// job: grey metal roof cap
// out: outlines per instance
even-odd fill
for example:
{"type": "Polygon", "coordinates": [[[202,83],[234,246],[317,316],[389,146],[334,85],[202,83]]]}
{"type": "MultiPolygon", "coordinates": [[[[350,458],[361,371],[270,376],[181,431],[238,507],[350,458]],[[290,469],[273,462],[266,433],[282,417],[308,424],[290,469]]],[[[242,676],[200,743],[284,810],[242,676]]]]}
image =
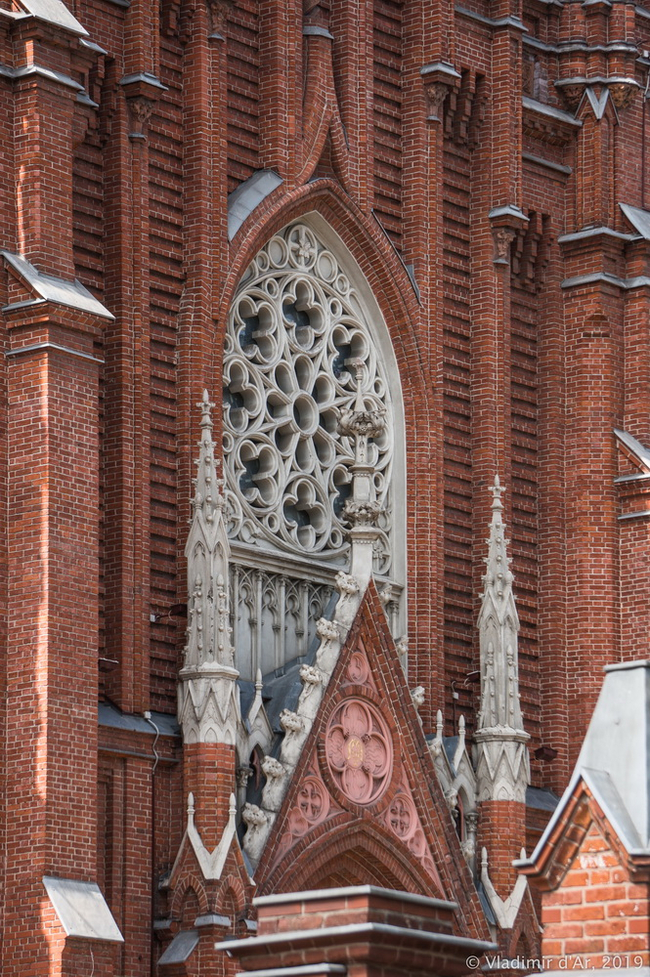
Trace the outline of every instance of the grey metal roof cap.
{"type": "Polygon", "coordinates": [[[537,845],[530,859],[519,861],[518,865],[530,864],[536,860],[554,829],[578,783],[582,778],[593,793],[628,851],[635,854],[650,854],[650,660],[635,662],[617,663],[605,668],[605,679],[570,782],[537,845]]]}

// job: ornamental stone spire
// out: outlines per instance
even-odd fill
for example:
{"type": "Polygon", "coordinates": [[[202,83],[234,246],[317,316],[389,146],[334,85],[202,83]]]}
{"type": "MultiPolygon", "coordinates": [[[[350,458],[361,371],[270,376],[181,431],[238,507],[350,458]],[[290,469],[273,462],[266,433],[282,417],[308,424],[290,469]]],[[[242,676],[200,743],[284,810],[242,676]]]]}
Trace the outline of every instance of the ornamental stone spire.
{"type": "Polygon", "coordinates": [[[509,568],[510,561],[507,555],[501,496],[503,491],[498,476],[495,476],[490,531],[482,604],[478,619],[480,639],[481,701],[475,740],[475,757],[479,800],[509,800],[525,803],[525,790],[530,781],[528,751],[526,746],[529,736],[524,730],[520,702],[518,678],[518,641],[519,621],[512,588],[513,576],[509,568]]]}
{"type": "Polygon", "coordinates": [[[235,744],[240,714],[237,680],[229,621],[228,577],[229,547],[224,517],[224,499],[216,472],[212,434],[211,402],[204,390],[201,407],[201,438],[190,530],[185,550],[187,560],[189,601],[187,638],[184,665],[179,674],[179,718],[186,743],[205,742],[235,744]]]}
{"type": "Polygon", "coordinates": [[[344,515],[350,527],[348,533],[352,545],[351,572],[363,590],[372,575],[373,561],[373,547],[380,534],[378,524],[383,512],[381,504],[377,500],[374,480],[375,468],[370,458],[369,441],[377,437],[384,431],[386,423],[386,409],[375,403],[367,404],[362,393],[363,364],[359,361],[356,365],[357,392],[353,406],[342,411],[339,420],[339,432],[350,437],[355,455],[354,463],[349,467],[352,475],[351,495],[344,505],[344,515]]]}

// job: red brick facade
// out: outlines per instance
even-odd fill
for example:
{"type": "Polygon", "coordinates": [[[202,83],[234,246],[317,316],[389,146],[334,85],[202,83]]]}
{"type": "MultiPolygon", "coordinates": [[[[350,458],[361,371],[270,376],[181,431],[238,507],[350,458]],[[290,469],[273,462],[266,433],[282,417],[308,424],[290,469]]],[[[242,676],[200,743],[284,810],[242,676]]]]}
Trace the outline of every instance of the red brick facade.
{"type": "MultiPolygon", "coordinates": [[[[445,736],[453,736],[463,714],[470,743],[478,707],[476,622],[494,475],[502,479],[519,618],[519,682],[535,787],[560,794],[568,781],[607,663],[647,656],[650,441],[649,216],[646,116],[650,10],[632,4],[470,0],[457,6],[425,0],[99,0],[70,3],[0,2],[0,243],[0,349],[0,632],[2,972],[7,977],[151,974],[172,937],[202,918],[198,951],[166,971],[213,977],[237,966],[211,949],[224,936],[246,937],[254,916],[249,868],[235,842],[217,882],[206,883],[183,843],[189,792],[196,796],[195,819],[208,852],[218,846],[237,787],[235,747],[217,743],[183,746],[173,724],[188,602],[185,550],[202,390],[215,401],[215,441],[220,444],[221,372],[228,310],[248,264],[270,237],[296,219],[316,213],[331,227],[363,275],[386,324],[401,380],[404,415],[408,680],[394,691],[397,711],[411,711],[408,689],[423,686],[422,732],[431,738],[442,708],[445,736]],[[67,936],[42,887],[44,875],[98,885],[125,940],[121,945],[67,936]],[[281,178],[229,237],[229,196],[261,169],[281,178]]],[[[633,949],[645,908],[623,926],[604,898],[570,901],[570,886],[544,909],[549,954],[633,949]]],[[[493,801],[478,829],[498,894],[505,900],[516,878],[510,865],[547,816],[493,801]]],[[[436,783],[435,817],[449,820],[436,860],[455,865],[446,899],[463,900],[458,930],[487,940],[488,928],[436,783]]],[[[363,865],[344,860],[334,840],[322,875],[331,885],[364,884],[363,865]]],[[[538,937],[532,902],[523,902],[522,921],[501,940],[513,954],[519,938],[534,950],[538,937]]],[[[397,660],[376,602],[379,624],[365,621],[389,677],[397,660]]],[[[604,844],[602,876],[622,869],[594,825],[582,842],[585,855],[604,844]]],[[[402,733],[409,750],[427,750],[411,713],[402,733]]],[[[419,868],[400,874],[401,886],[431,896],[419,868]]],[[[391,838],[379,831],[373,841],[388,856],[391,838]]],[[[645,899],[626,874],[629,900],[645,899]]]]}

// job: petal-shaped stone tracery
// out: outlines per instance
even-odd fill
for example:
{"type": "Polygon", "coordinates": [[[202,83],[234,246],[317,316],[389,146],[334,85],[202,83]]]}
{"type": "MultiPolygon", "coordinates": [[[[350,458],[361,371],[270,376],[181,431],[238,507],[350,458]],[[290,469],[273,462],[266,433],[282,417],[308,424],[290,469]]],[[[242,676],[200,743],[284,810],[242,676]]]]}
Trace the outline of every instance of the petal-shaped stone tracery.
{"type": "Polygon", "coordinates": [[[330,772],[338,786],[349,799],[358,804],[369,804],[378,800],[387,788],[391,776],[393,761],[393,751],[391,737],[385,722],[373,704],[359,699],[346,699],[335,711],[329,723],[325,739],[325,753],[330,772]]]}

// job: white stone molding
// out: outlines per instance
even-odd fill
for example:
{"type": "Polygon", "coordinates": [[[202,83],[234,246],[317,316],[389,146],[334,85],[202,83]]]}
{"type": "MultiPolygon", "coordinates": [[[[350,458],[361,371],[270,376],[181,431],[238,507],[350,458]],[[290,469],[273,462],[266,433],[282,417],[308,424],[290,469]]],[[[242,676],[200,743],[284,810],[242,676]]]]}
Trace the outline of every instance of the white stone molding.
{"type": "Polygon", "coordinates": [[[469,864],[472,865],[476,847],[476,830],[478,818],[477,806],[477,781],[465,741],[465,721],[463,716],[459,717],[457,743],[451,761],[445,749],[443,735],[443,719],[442,710],[437,710],[436,737],[428,744],[440,785],[450,810],[453,814],[461,804],[464,829],[461,841],[461,848],[469,864]]]}
{"type": "Polygon", "coordinates": [[[510,570],[502,515],[503,507],[501,496],[503,491],[497,475],[491,491],[493,495],[491,524],[481,609],[478,617],[481,669],[481,703],[475,739],[475,763],[479,800],[507,800],[525,803],[526,788],[530,782],[529,759],[527,744],[529,736],[524,730],[520,702],[518,675],[518,640],[519,622],[512,586],[513,576],[510,570]]]}
{"type": "Polygon", "coordinates": [[[171,873],[172,879],[179,865],[185,842],[188,841],[192,847],[204,878],[208,880],[217,880],[221,878],[226,859],[231,846],[236,837],[236,800],[234,794],[230,794],[229,811],[229,818],[218,845],[211,852],[206,848],[196,827],[194,820],[195,807],[193,793],[188,793],[187,825],[184,837],[171,873]]]}
{"type": "Polygon", "coordinates": [[[224,518],[224,499],[216,472],[212,431],[211,405],[208,393],[204,391],[201,407],[201,437],[194,496],[192,502],[192,521],[185,550],[188,568],[189,612],[184,664],[179,674],[178,699],[178,715],[186,743],[210,742],[236,745],[241,720],[239,696],[229,620],[228,578],[229,574],[229,545],[224,518]]]}
{"type": "MultiPolygon", "coordinates": [[[[517,917],[524,896],[528,887],[528,881],[526,876],[520,874],[510,895],[504,901],[497,893],[489,876],[488,867],[488,850],[483,846],[481,856],[481,881],[499,927],[503,930],[512,929],[517,917]]],[[[520,858],[525,859],[527,854],[522,847],[520,858]]]]}

